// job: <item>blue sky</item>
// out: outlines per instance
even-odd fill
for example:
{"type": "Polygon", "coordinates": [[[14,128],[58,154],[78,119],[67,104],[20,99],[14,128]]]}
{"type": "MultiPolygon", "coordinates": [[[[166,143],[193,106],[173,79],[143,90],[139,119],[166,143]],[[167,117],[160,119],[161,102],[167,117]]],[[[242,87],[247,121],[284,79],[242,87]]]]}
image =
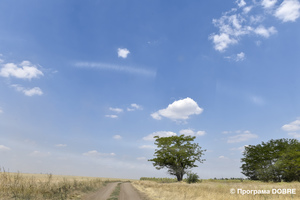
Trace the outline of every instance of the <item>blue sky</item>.
{"type": "Polygon", "coordinates": [[[235,0],[188,1],[130,0],[126,1],[110,0],[71,1],[61,0],[44,1],[32,0],[24,1],[0,1],[0,146],[1,166],[12,171],[107,177],[134,178],[145,176],[167,177],[166,170],[157,171],[147,159],[153,158],[154,148],[153,135],[167,136],[183,134],[196,136],[196,142],[207,151],[203,157],[207,161],[192,170],[198,173],[201,178],[242,177],[240,159],[245,145],[254,145],[271,139],[300,137],[300,67],[300,4],[299,0],[235,0]]]}

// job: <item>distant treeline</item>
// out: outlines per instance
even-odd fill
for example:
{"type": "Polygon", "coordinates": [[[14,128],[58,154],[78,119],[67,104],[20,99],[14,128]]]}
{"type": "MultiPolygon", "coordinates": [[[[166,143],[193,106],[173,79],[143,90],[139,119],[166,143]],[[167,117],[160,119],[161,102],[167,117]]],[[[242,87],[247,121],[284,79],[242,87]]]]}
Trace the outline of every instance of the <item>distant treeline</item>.
{"type": "Polygon", "coordinates": [[[153,181],[161,183],[170,183],[177,182],[177,178],[162,178],[148,177],[141,177],[140,180],[144,180],[153,181]]]}

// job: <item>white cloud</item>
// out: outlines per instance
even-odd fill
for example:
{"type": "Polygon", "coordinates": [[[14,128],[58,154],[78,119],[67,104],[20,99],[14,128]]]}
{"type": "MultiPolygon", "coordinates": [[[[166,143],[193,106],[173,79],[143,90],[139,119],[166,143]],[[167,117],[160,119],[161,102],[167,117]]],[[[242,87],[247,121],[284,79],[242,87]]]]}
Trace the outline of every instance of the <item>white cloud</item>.
{"type": "Polygon", "coordinates": [[[238,54],[237,53],[236,59],[237,63],[239,61],[243,61],[245,58],[245,54],[246,53],[242,52],[238,54]]]}
{"type": "Polygon", "coordinates": [[[34,151],[28,155],[30,155],[30,156],[34,157],[38,157],[43,158],[48,157],[52,154],[49,152],[42,152],[38,151],[34,151]]]}
{"type": "Polygon", "coordinates": [[[249,140],[252,139],[257,138],[259,137],[255,134],[253,134],[249,131],[245,131],[241,134],[237,134],[239,135],[232,136],[228,138],[227,143],[236,143],[249,140]]]}
{"type": "Polygon", "coordinates": [[[222,159],[228,159],[228,158],[224,156],[220,156],[217,158],[222,159]]]}
{"type": "MultiPolygon", "coordinates": [[[[273,26],[266,28],[263,24],[264,20],[269,16],[274,14],[274,9],[270,9],[276,5],[277,0],[263,0],[259,2],[254,0],[253,1],[249,1],[249,5],[246,6],[246,2],[242,0],[237,0],[236,2],[238,6],[237,8],[233,8],[229,11],[224,13],[219,19],[213,19],[212,22],[214,26],[218,28],[218,33],[214,33],[209,36],[209,39],[212,40],[215,50],[223,52],[230,46],[239,43],[243,36],[250,35],[259,35],[268,38],[277,32],[276,28],[273,26]],[[264,12],[261,12],[261,7],[268,10],[264,12]],[[253,27],[254,23],[259,25],[257,28],[253,27]],[[252,14],[250,14],[250,10],[252,14]]],[[[295,21],[299,16],[300,4],[298,0],[284,0],[284,1],[275,12],[275,16],[285,21],[295,21]]]]}
{"type": "Polygon", "coordinates": [[[30,89],[26,89],[19,85],[15,84],[11,85],[13,87],[18,91],[23,93],[27,96],[31,96],[38,95],[40,96],[44,94],[43,93],[42,91],[39,87],[35,87],[30,89]]]}
{"type": "Polygon", "coordinates": [[[123,138],[119,135],[115,135],[114,134],[113,139],[119,140],[123,138]]]}
{"type": "Polygon", "coordinates": [[[277,0],[262,0],[262,2],[261,3],[264,8],[268,9],[274,7],[275,3],[276,5],[277,0]]]}
{"type": "Polygon", "coordinates": [[[89,151],[85,153],[83,153],[84,156],[93,157],[109,156],[114,156],[117,154],[113,153],[101,153],[95,150],[91,150],[93,151],[89,151]]]}
{"type": "Polygon", "coordinates": [[[105,115],[105,117],[110,118],[112,118],[115,119],[119,117],[116,115],[105,115]]]}
{"type": "Polygon", "coordinates": [[[249,145],[244,145],[244,146],[236,148],[232,148],[229,150],[233,151],[237,151],[244,152],[245,148],[246,147],[249,145]]]}
{"type": "Polygon", "coordinates": [[[1,107],[0,108],[0,114],[4,112],[3,111],[1,107]]]}
{"type": "Polygon", "coordinates": [[[250,24],[257,24],[263,22],[264,18],[263,16],[259,15],[254,15],[256,16],[251,15],[249,21],[250,19],[250,24]]]}
{"type": "Polygon", "coordinates": [[[246,4],[247,3],[243,0],[237,0],[236,2],[238,5],[238,7],[244,7],[246,4]]]}
{"type": "Polygon", "coordinates": [[[197,103],[192,99],[188,97],[187,98],[176,101],[174,101],[171,105],[170,103],[166,109],[162,109],[156,112],[151,114],[152,117],[157,120],[161,120],[163,116],[164,117],[174,120],[184,120],[188,119],[190,115],[198,115],[202,113],[203,111],[203,109],[199,107],[197,103]]]}
{"type": "Polygon", "coordinates": [[[195,135],[198,136],[202,136],[206,134],[206,132],[204,131],[197,131],[195,135]]]}
{"type": "Polygon", "coordinates": [[[0,151],[7,151],[12,150],[8,147],[3,145],[0,145],[0,151]]]}
{"type": "Polygon", "coordinates": [[[114,112],[120,113],[123,112],[123,109],[119,108],[113,108],[111,107],[108,109],[114,112]]]}
{"type": "Polygon", "coordinates": [[[267,29],[263,26],[262,25],[258,27],[254,30],[254,34],[255,33],[262,36],[266,38],[268,38],[272,35],[276,33],[277,33],[277,32],[276,28],[272,26],[273,27],[270,27],[267,29]]]}
{"type": "Polygon", "coordinates": [[[296,120],[288,124],[286,124],[282,126],[282,130],[289,132],[299,131],[300,129],[300,120],[298,120],[300,119],[296,120]]]}
{"type": "Polygon", "coordinates": [[[157,147],[150,145],[143,145],[138,148],[142,149],[154,149],[157,147]]]}
{"type": "Polygon", "coordinates": [[[143,107],[140,105],[134,103],[132,104],[131,105],[128,109],[127,107],[127,111],[132,111],[139,110],[143,110],[143,107]]]}
{"type": "Polygon", "coordinates": [[[39,96],[43,94],[42,90],[38,87],[35,87],[31,89],[24,89],[23,92],[26,96],[30,96],[39,95],[39,96]]]}
{"type": "Polygon", "coordinates": [[[218,36],[218,34],[214,34],[209,38],[212,39],[215,46],[215,49],[221,52],[225,50],[225,49],[229,47],[228,46],[232,44],[236,44],[237,42],[237,40],[233,38],[231,38],[229,34],[223,33],[219,34],[218,36]]]}
{"type": "Polygon", "coordinates": [[[252,6],[248,6],[244,8],[243,11],[243,12],[247,14],[248,13],[251,11],[253,7],[252,6]]]}
{"type": "Polygon", "coordinates": [[[213,19],[213,23],[219,30],[219,34],[214,34],[210,36],[210,39],[213,40],[214,45],[215,49],[221,52],[223,51],[231,45],[233,44],[237,44],[241,36],[251,33],[252,29],[253,28],[248,25],[244,25],[247,21],[243,15],[241,14],[233,14],[229,15],[232,12],[226,13],[220,18],[218,19],[213,19]]]}
{"type": "Polygon", "coordinates": [[[235,55],[229,56],[225,56],[223,57],[229,60],[233,60],[237,62],[239,62],[245,60],[245,56],[246,57],[244,52],[241,52],[235,55]]]}
{"type": "Polygon", "coordinates": [[[9,63],[3,64],[3,66],[0,71],[0,76],[5,77],[14,77],[23,79],[27,79],[31,80],[33,78],[37,78],[44,75],[43,74],[42,71],[41,71],[34,65],[33,65],[28,61],[23,61],[22,63],[18,65],[13,63],[9,63]]]}
{"type": "Polygon", "coordinates": [[[142,161],[147,160],[147,158],[145,157],[138,157],[137,160],[142,161]]]}
{"type": "Polygon", "coordinates": [[[130,52],[128,49],[124,48],[118,48],[118,57],[127,58],[127,57],[130,52]]]}
{"type": "Polygon", "coordinates": [[[228,134],[232,133],[232,131],[223,131],[222,134],[228,134]]]}
{"type": "Polygon", "coordinates": [[[300,4],[298,0],[284,0],[278,8],[275,13],[275,17],[276,17],[283,21],[283,22],[294,21],[298,18],[299,18],[300,14],[300,4]]]}
{"type": "Polygon", "coordinates": [[[293,137],[296,138],[300,138],[300,119],[298,119],[288,124],[286,124],[281,127],[283,131],[289,132],[288,133],[288,135],[293,137]]]}
{"type": "Polygon", "coordinates": [[[294,133],[289,133],[287,134],[295,138],[300,138],[300,133],[296,133],[292,132],[294,133]]]}
{"type": "Polygon", "coordinates": [[[159,132],[155,132],[151,134],[150,134],[142,139],[148,141],[153,141],[155,140],[154,136],[165,137],[176,136],[177,134],[173,132],[169,131],[157,131],[159,132]]]}
{"type": "Polygon", "coordinates": [[[199,131],[195,132],[194,130],[190,129],[182,129],[184,130],[180,130],[179,133],[180,135],[184,134],[182,135],[189,136],[202,136],[206,134],[206,132],[204,131],[199,131]]]}
{"type": "Polygon", "coordinates": [[[66,144],[58,144],[54,146],[58,147],[66,147],[68,145],[66,144]]]}

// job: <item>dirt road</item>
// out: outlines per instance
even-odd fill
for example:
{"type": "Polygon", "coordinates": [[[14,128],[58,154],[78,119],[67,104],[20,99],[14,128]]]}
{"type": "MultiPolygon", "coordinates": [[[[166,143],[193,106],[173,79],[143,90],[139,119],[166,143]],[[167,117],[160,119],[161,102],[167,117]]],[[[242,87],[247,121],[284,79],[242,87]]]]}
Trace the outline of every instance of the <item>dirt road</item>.
{"type": "Polygon", "coordinates": [[[97,191],[93,193],[87,195],[83,197],[83,200],[107,200],[110,196],[111,194],[114,190],[118,183],[119,182],[115,182],[113,183],[109,183],[104,187],[103,187],[97,191]]]}
{"type": "Polygon", "coordinates": [[[139,193],[135,190],[131,184],[132,183],[122,183],[121,186],[121,191],[119,196],[119,200],[142,200],[142,198],[141,198],[139,193]]]}
{"type": "MultiPolygon", "coordinates": [[[[109,199],[110,196],[119,182],[114,182],[116,183],[110,183],[108,184],[104,187],[93,193],[87,195],[83,197],[83,200],[105,200],[109,199]]],[[[140,196],[142,195],[138,193],[129,182],[125,182],[127,183],[121,183],[121,189],[120,194],[118,199],[121,200],[141,200],[145,199],[140,196]]]]}

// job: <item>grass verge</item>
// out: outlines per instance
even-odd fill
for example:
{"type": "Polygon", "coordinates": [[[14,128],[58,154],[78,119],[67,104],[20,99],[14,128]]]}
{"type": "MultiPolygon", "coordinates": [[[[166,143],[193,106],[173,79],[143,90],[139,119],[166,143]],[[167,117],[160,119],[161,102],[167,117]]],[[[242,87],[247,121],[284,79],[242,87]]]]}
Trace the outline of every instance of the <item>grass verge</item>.
{"type": "Polygon", "coordinates": [[[22,199],[31,200],[50,200],[54,199],[56,200],[77,199],[81,199],[82,194],[95,190],[103,186],[104,182],[102,179],[96,178],[85,178],[85,179],[81,177],[78,179],[75,178],[55,177],[51,174],[40,176],[35,177],[34,175],[30,176],[17,173],[9,173],[4,170],[0,170],[0,199],[11,200],[18,200],[22,199]]]}
{"type": "Polygon", "coordinates": [[[133,181],[132,184],[134,187],[143,193],[146,194],[149,199],[158,200],[205,200],[209,199],[220,200],[233,200],[237,199],[246,200],[300,200],[300,182],[284,183],[272,183],[274,182],[266,183],[258,181],[243,181],[243,182],[234,180],[214,181],[204,180],[200,183],[188,184],[184,182],[170,183],[161,183],[153,181],[133,181]],[[250,192],[256,190],[268,190],[272,193],[268,194],[258,194],[254,195],[254,193],[246,194],[238,193],[238,189],[250,192]],[[297,194],[272,194],[273,189],[279,190],[290,189],[295,189],[297,194]]]}
{"type": "Polygon", "coordinates": [[[120,187],[121,183],[118,183],[118,184],[110,196],[109,199],[106,200],[118,200],[118,199],[120,192],[120,187]]]}

